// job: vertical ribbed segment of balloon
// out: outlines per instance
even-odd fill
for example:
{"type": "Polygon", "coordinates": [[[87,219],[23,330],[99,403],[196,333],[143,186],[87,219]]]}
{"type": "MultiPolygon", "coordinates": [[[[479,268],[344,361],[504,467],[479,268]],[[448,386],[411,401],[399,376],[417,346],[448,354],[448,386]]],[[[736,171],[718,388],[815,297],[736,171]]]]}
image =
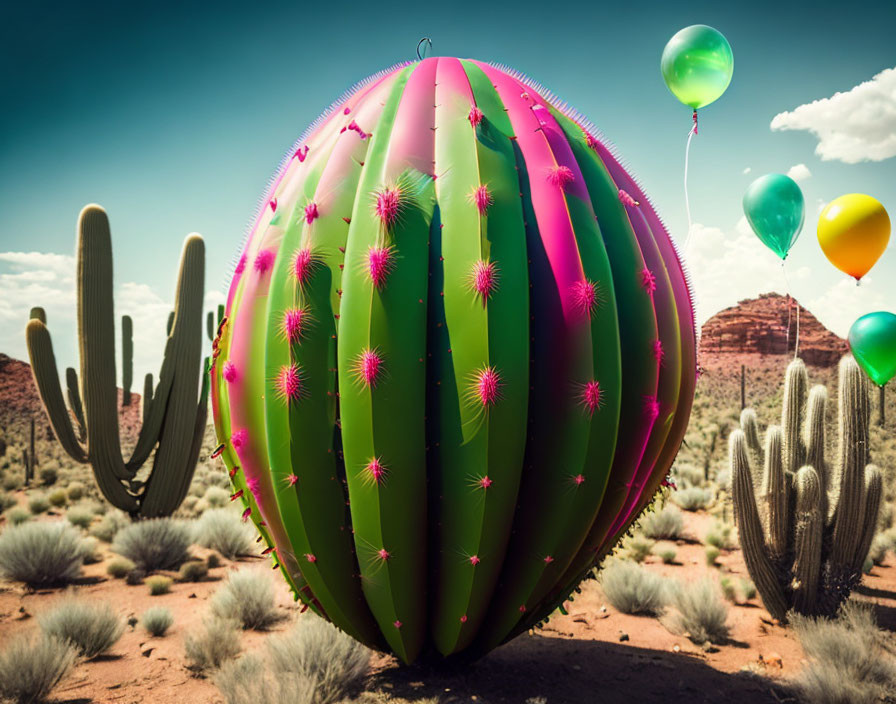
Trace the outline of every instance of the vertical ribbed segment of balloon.
{"type": "MultiPolygon", "coordinates": [[[[530,435],[524,461],[525,470],[514,529],[498,588],[503,597],[493,605],[479,637],[489,646],[500,642],[531,606],[529,602],[546,572],[556,569],[552,562],[544,559],[566,549],[571,557],[588,528],[587,518],[576,536],[563,519],[536,527],[524,517],[549,511],[578,516],[583,485],[574,478],[584,474],[592,415],[583,412],[575,390],[594,378],[593,351],[589,317],[583,316],[571,292],[585,280],[574,227],[566,201],[566,193],[574,193],[578,187],[571,166],[558,160],[541,128],[537,97],[504,73],[478,63],[475,67],[489,78],[506,109],[518,147],[517,156],[524,206],[532,210],[524,216],[530,226],[527,238],[530,280],[551,283],[530,289],[532,357],[538,361],[530,378],[530,435]],[[561,181],[554,177],[559,168],[566,174],[561,181]]],[[[593,501],[588,510],[593,514],[593,501]]]]}
{"type": "Polygon", "coordinates": [[[439,532],[432,635],[436,650],[445,655],[467,648],[480,627],[495,588],[512,521],[525,446],[528,387],[528,279],[522,210],[512,137],[501,129],[509,124],[490,84],[481,78],[472,89],[461,60],[445,59],[439,61],[436,83],[435,159],[436,187],[441,223],[433,235],[431,261],[435,262],[430,305],[431,392],[438,443],[429,452],[431,475],[436,481],[439,532]],[[487,207],[481,207],[485,199],[469,196],[488,190],[487,207]],[[472,111],[479,116],[474,126],[468,118],[472,111]]]}
{"type": "Polygon", "coordinates": [[[387,102],[373,136],[360,178],[347,241],[337,354],[342,438],[355,544],[365,597],[390,647],[405,663],[416,659],[426,638],[426,490],[425,417],[426,323],[430,226],[434,209],[432,166],[435,60],[404,70],[387,102]],[[367,257],[371,247],[391,247],[397,259],[383,286],[377,287],[367,273],[367,257]],[[376,349],[383,368],[375,385],[360,384],[356,371],[358,355],[376,349]],[[398,217],[386,224],[376,211],[377,195],[389,191],[398,199],[398,217]],[[370,481],[368,467],[373,459],[389,469],[383,481],[370,481]],[[425,165],[420,154],[429,157],[425,165]]]}

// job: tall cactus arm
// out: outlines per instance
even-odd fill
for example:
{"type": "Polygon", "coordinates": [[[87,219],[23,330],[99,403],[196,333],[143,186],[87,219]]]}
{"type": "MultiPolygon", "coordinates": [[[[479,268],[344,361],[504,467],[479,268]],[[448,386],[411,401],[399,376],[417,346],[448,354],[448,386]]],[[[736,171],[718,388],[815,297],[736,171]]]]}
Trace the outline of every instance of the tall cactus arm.
{"type": "Polygon", "coordinates": [[[35,383],[55,434],[63,448],[75,461],[87,463],[87,452],[79,442],[72,425],[70,415],[66,407],[61,388],[50,334],[45,324],[38,318],[32,318],[26,328],[26,342],[35,383]]]}
{"type": "Polygon", "coordinates": [[[32,307],[29,314],[29,319],[35,319],[39,320],[46,325],[47,321],[45,309],[41,307],[32,307]]]}
{"type": "Polygon", "coordinates": [[[814,468],[818,475],[820,490],[820,503],[822,519],[826,522],[828,514],[828,494],[831,484],[829,469],[825,456],[826,436],[826,422],[827,388],[821,385],[816,385],[810,392],[805,423],[804,438],[806,449],[806,465],[814,468]]]}
{"type": "Polygon", "coordinates": [[[811,466],[805,466],[799,470],[795,478],[794,487],[796,496],[795,511],[794,559],[792,588],[794,593],[794,608],[800,613],[812,613],[817,598],[822,556],[822,534],[824,522],[824,514],[822,510],[824,491],[818,474],[811,466]]]}
{"type": "Polygon", "coordinates": [[[783,432],[783,457],[784,471],[792,475],[805,463],[806,449],[802,437],[803,419],[806,409],[806,401],[808,385],[808,374],[804,363],[800,359],[796,359],[787,367],[785,382],[781,425],[783,432]]]}
{"type": "Polygon", "coordinates": [[[133,380],[133,323],[130,316],[124,315],[121,319],[122,359],[122,406],[128,406],[131,401],[131,388],[133,380]]]}
{"type": "Polygon", "coordinates": [[[146,373],[144,380],[144,388],[142,400],[142,425],[146,425],[148,417],[150,415],[153,402],[153,392],[154,388],[153,383],[153,375],[150,373],[146,373]]]}
{"type": "Polygon", "coordinates": [[[785,555],[787,548],[788,531],[789,481],[784,471],[783,456],[783,434],[780,427],[770,426],[766,434],[765,472],[762,490],[762,498],[766,507],[768,542],[769,550],[773,558],[780,559],[785,555]]]}
{"type": "Polygon", "coordinates": [[[751,408],[745,408],[741,413],[740,420],[741,428],[744,433],[749,453],[754,485],[760,485],[763,467],[765,462],[764,455],[756,412],[751,408]]]}
{"type": "Polygon", "coordinates": [[[773,617],[783,621],[786,617],[787,603],[775,569],[767,553],[753,487],[746,442],[743,431],[736,430],[730,435],[729,446],[732,474],[732,495],[736,522],[746,565],[768,611],[773,617]]]}
{"type": "Polygon", "coordinates": [[[66,370],[66,375],[67,395],[70,409],[78,424],[78,439],[80,443],[84,443],[86,439],[86,424],[83,411],[83,406],[81,400],[79,384],[76,370],[69,366],[66,370]]]}
{"type": "Polygon", "coordinates": [[[838,502],[835,511],[831,561],[846,570],[853,564],[862,536],[861,528],[864,523],[865,507],[865,468],[869,462],[868,439],[870,415],[869,398],[864,374],[852,356],[846,356],[840,361],[839,372],[840,489],[838,502]]]}
{"type": "Polygon", "coordinates": [[[215,323],[214,312],[208,311],[206,318],[206,334],[209,340],[213,342],[215,338],[216,334],[216,327],[215,323]]]}
{"type": "Polygon", "coordinates": [[[865,519],[860,531],[861,538],[853,563],[853,573],[860,574],[876,531],[879,511],[882,499],[882,472],[874,465],[868,465],[864,473],[865,495],[865,519]]]}

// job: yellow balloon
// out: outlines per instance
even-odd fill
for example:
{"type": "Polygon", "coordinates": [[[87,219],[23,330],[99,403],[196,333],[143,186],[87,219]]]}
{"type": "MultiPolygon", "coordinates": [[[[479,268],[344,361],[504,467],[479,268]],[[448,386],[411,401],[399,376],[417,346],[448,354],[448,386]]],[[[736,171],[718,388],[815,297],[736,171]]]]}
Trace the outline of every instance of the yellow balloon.
{"type": "Polygon", "coordinates": [[[818,241],[824,253],[833,265],[858,281],[873,267],[888,246],[891,228],[890,219],[883,205],[873,197],[863,194],[848,194],[839,197],[828,204],[820,214],[817,229],[818,241]]]}

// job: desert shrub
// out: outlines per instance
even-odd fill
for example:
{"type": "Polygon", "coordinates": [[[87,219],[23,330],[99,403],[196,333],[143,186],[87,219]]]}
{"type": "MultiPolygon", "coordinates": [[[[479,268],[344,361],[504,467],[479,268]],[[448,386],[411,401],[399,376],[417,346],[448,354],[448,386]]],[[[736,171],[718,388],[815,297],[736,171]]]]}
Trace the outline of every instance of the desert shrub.
{"type": "Polygon", "coordinates": [[[179,570],[178,579],[183,582],[199,582],[205,579],[208,574],[208,567],[205,562],[201,561],[191,560],[183,564],[179,570]]]}
{"type": "Polygon", "coordinates": [[[623,543],[623,547],[626,557],[638,563],[642,563],[651,553],[655,543],[639,534],[634,534],[623,543]]]}
{"type": "Polygon", "coordinates": [[[239,624],[232,620],[212,618],[204,621],[200,629],[185,638],[184,645],[188,668],[197,672],[203,672],[220,667],[225,661],[235,658],[241,650],[239,624]]]}
{"type": "Polygon", "coordinates": [[[197,544],[215,550],[229,559],[233,559],[238,556],[252,554],[254,547],[255,532],[252,527],[240,521],[239,514],[229,509],[216,509],[205,512],[196,524],[195,540],[197,544]]]}
{"type": "Polygon", "coordinates": [[[14,474],[6,474],[0,483],[4,491],[15,491],[22,487],[22,481],[20,477],[14,474]]]}
{"type": "Polygon", "coordinates": [[[732,580],[727,577],[721,577],[719,584],[722,594],[726,601],[733,603],[736,603],[736,589],[732,580]]]}
{"type": "Polygon", "coordinates": [[[68,498],[72,501],[78,501],[83,498],[86,492],[86,488],[84,484],[78,481],[70,482],[67,488],[67,492],[68,498]]]}
{"type": "Polygon", "coordinates": [[[169,608],[161,607],[151,607],[144,612],[141,618],[141,624],[150,635],[156,637],[163,637],[173,623],[173,616],[169,608]]]}
{"type": "Polygon", "coordinates": [[[183,523],[167,518],[159,518],[134,523],[122,529],[116,534],[112,546],[113,551],[128,558],[144,571],[167,570],[176,569],[189,558],[190,531],[183,523]]]}
{"type": "Polygon", "coordinates": [[[230,501],[230,492],[220,487],[212,486],[205,491],[202,498],[210,508],[222,508],[227,506],[230,501]]]}
{"type": "Polygon", "coordinates": [[[39,473],[39,478],[43,484],[49,486],[55,484],[58,479],[58,472],[56,468],[51,466],[47,466],[42,468],[39,473]]]}
{"type": "Polygon", "coordinates": [[[135,568],[135,564],[130,560],[124,557],[119,556],[110,560],[106,567],[107,574],[116,579],[120,579],[125,577],[135,568]]]}
{"type": "Polygon", "coordinates": [[[146,578],[145,583],[149,588],[150,596],[156,596],[166,594],[170,592],[173,581],[171,578],[163,575],[154,575],[146,578]]]}
{"type": "Polygon", "coordinates": [[[84,507],[73,507],[66,512],[66,520],[70,523],[80,528],[85,529],[92,523],[94,516],[93,512],[84,507]]]}
{"type": "Polygon", "coordinates": [[[666,624],[672,632],[684,635],[696,644],[711,643],[722,643],[727,640],[730,630],[727,623],[728,607],[720,597],[718,590],[711,579],[705,578],[695,583],[686,585],[680,585],[672,591],[671,602],[672,610],[666,620],[666,624]]]}
{"type": "Polygon", "coordinates": [[[125,581],[127,585],[132,586],[142,585],[146,577],[146,572],[137,566],[125,575],[125,581]]]}
{"type": "Polygon", "coordinates": [[[12,508],[17,505],[17,501],[15,497],[5,492],[0,491],[0,512],[2,512],[12,508]]]}
{"type": "Polygon", "coordinates": [[[704,540],[707,545],[713,546],[721,550],[733,548],[732,532],[733,528],[731,524],[716,521],[711,528],[706,534],[704,540]]]}
{"type": "Polygon", "coordinates": [[[675,490],[671,495],[671,500],[681,508],[688,511],[696,511],[705,509],[709,505],[711,498],[711,492],[707,489],[705,489],[695,486],[675,490]]]}
{"type": "Polygon", "coordinates": [[[646,513],[639,522],[639,529],[644,535],[654,540],[675,539],[680,536],[683,530],[683,518],[680,510],[670,506],[666,506],[662,510],[646,513]]]}
{"type": "Polygon", "coordinates": [[[674,477],[677,481],[676,483],[680,488],[695,487],[703,486],[704,480],[704,473],[702,469],[694,465],[684,462],[680,462],[675,465],[673,472],[674,477]]]}
{"type": "Polygon", "coordinates": [[[23,507],[16,506],[6,511],[5,515],[8,522],[14,526],[19,525],[27,521],[31,518],[31,514],[26,507],[23,507]]]}
{"type": "Polygon", "coordinates": [[[817,704],[850,704],[854,702],[868,702],[891,701],[896,697],[896,666],[887,648],[885,635],[878,629],[869,606],[852,602],[846,602],[835,620],[815,619],[793,614],[791,621],[809,662],[794,682],[807,701],[817,704]]]}
{"type": "Polygon", "coordinates": [[[71,670],[77,660],[77,650],[68,643],[58,639],[45,636],[31,637],[21,635],[10,641],[0,653],[0,700],[14,702],[21,704],[31,704],[45,701],[52,691],[71,670]]]}
{"type": "Polygon", "coordinates": [[[68,495],[64,489],[59,488],[53,490],[48,494],[47,499],[52,506],[57,508],[61,508],[67,505],[68,501],[68,495]]]}
{"type": "Polygon", "coordinates": [[[103,542],[111,543],[114,539],[119,530],[120,530],[132,524],[124,513],[116,511],[105,515],[99,523],[91,527],[89,533],[103,542]]]}
{"type": "Polygon", "coordinates": [[[106,602],[88,602],[66,597],[54,607],[38,616],[40,627],[46,635],[58,638],[72,644],[82,656],[89,659],[108,651],[119,639],[124,629],[124,623],[106,602]]]}
{"type": "Polygon", "coordinates": [[[717,560],[720,554],[720,550],[716,547],[712,545],[708,545],[705,549],[705,557],[707,566],[712,567],[717,566],[717,560]]]}
{"type": "Polygon", "coordinates": [[[83,556],[79,548],[81,539],[79,533],[68,524],[28,522],[22,525],[9,528],[0,535],[0,573],[11,579],[24,582],[30,586],[35,587],[66,583],[78,577],[81,571],[83,556]]]}
{"type": "Polygon", "coordinates": [[[275,602],[273,589],[270,581],[266,575],[244,569],[231,573],[225,583],[211,598],[210,607],[213,614],[220,619],[236,619],[244,629],[264,630],[280,619],[275,602]]]}
{"type": "Polygon", "coordinates": [[[757,593],[757,590],[754,583],[748,579],[740,579],[740,588],[742,596],[746,600],[750,600],[756,597],[757,593]]]}
{"type": "Polygon", "coordinates": [[[664,544],[653,551],[660,557],[664,564],[673,564],[675,560],[677,553],[676,549],[672,546],[668,544],[664,544]]]}
{"type": "Polygon", "coordinates": [[[45,495],[38,493],[34,493],[29,497],[28,506],[32,514],[41,514],[47,511],[50,506],[48,499],[45,495]]]}
{"type": "Polygon", "coordinates": [[[80,540],[79,548],[82,558],[83,564],[94,564],[100,562],[102,558],[98,550],[98,541],[92,537],[87,537],[80,540]]]}
{"type": "Polygon", "coordinates": [[[343,700],[359,687],[369,668],[370,651],[323,620],[315,617],[307,617],[299,620],[298,624],[286,634],[268,639],[266,646],[266,658],[256,654],[245,656],[223,666],[214,680],[229,704],[267,704],[285,700],[310,704],[331,704],[343,700]],[[259,692],[265,693],[259,700],[259,692]]]}
{"type": "Polygon", "coordinates": [[[209,569],[215,569],[221,565],[221,560],[220,555],[216,552],[210,552],[206,559],[206,563],[209,569]]]}
{"type": "Polygon", "coordinates": [[[633,563],[614,559],[601,571],[599,579],[605,596],[612,606],[622,613],[656,615],[664,610],[666,603],[666,587],[662,578],[633,563]]]}
{"type": "Polygon", "coordinates": [[[871,574],[875,564],[870,557],[866,557],[863,564],[862,568],[862,572],[867,575],[871,574]]]}
{"type": "Polygon", "coordinates": [[[877,534],[874,538],[869,549],[868,558],[872,560],[873,564],[878,565],[882,564],[891,545],[890,541],[884,534],[877,534]]]}

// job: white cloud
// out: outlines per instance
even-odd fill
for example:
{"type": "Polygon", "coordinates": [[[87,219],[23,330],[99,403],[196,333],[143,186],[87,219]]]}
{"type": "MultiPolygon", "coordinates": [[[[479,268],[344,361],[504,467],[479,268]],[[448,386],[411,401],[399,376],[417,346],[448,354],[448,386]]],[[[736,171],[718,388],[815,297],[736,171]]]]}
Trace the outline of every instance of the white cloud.
{"type": "Polygon", "coordinates": [[[883,286],[878,286],[872,276],[865,276],[859,285],[852,279],[845,276],[836,283],[829,287],[821,294],[805,303],[806,307],[813,312],[824,325],[842,337],[846,336],[853,322],[862,315],[875,310],[889,310],[891,306],[883,292],[883,286]]]}
{"type": "Polygon", "coordinates": [[[788,170],[787,175],[796,182],[804,181],[811,177],[811,172],[805,164],[801,163],[793,166],[788,170]]]}
{"type": "Polygon", "coordinates": [[[742,174],[744,174],[745,175],[750,173],[752,169],[748,166],[743,169],[742,174]]]}
{"type": "Polygon", "coordinates": [[[778,113],[771,122],[771,130],[807,130],[820,139],[815,151],[823,160],[839,160],[849,164],[864,161],[880,161],[896,155],[896,68],[885,70],[846,92],[837,92],[833,96],[802,105],[791,111],[778,113]]]}

